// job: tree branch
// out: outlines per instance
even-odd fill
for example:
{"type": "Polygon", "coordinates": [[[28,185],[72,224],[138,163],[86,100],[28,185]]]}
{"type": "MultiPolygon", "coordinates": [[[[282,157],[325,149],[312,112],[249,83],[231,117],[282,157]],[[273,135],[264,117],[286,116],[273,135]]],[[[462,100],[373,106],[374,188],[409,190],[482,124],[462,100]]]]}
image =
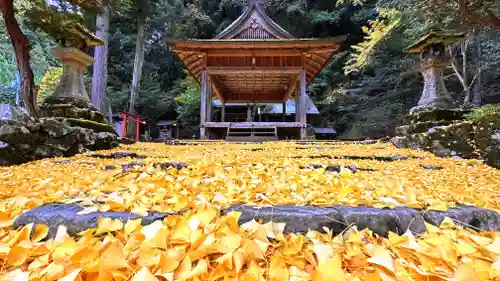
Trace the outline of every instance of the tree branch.
{"type": "Polygon", "coordinates": [[[468,86],[467,86],[465,81],[458,68],[456,58],[451,46],[447,48],[449,49],[448,50],[450,55],[450,64],[453,69],[455,74],[459,80],[462,85],[464,89],[467,89],[468,86]]]}
{"type": "Polygon", "coordinates": [[[491,10],[488,10],[488,14],[487,18],[483,18],[475,14],[468,9],[468,4],[467,0],[460,0],[459,3],[459,8],[461,13],[466,17],[473,22],[477,24],[484,25],[488,26],[494,29],[500,30],[500,17],[496,16],[491,10]]]}

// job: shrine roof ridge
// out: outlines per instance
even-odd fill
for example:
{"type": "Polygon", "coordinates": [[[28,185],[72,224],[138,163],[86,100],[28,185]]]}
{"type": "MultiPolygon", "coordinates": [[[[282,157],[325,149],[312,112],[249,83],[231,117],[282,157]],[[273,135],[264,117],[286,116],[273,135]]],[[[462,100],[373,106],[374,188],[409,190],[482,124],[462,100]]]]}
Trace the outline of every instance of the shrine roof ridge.
{"type": "Polygon", "coordinates": [[[251,14],[254,9],[259,13],[261,18],[280,36],[278,37],[287,38],[293,38],[294,36],[280,26],[269,17],[266,12],[261,2],[263,0],[248,0],[248,3],[246,7],[238,18],[215,37],[215,39],[221,39],[227,37],[231,37],[236,30],[240,27],[251,14]]]}

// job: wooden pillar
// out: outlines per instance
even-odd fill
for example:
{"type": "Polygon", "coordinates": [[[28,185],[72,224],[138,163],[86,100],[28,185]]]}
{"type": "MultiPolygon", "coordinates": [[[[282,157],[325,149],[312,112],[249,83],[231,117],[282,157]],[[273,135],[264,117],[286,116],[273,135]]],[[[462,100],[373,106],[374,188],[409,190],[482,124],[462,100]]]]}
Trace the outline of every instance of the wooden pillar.
{"type": "Polygon", "coordinates": [[[221,122],[225,122],[225,101],[222,101],[221,114],[221,122]]]}
{"type": "Polygon", "coordinates": [[[286,122],[286,102],[285,100],[282,104],[282,122],[286,122]]]}
{"type": "Polygon", "coordinates": [[[205,139],[205,130],[206,114],[207,104],[206,106],[207,100],[207,75],[206,70],[202,70],[201,79],[201,93],[200,124],[200,139],[205,139]]]}
{"type": "Polygon", "coordinates": [[[211,81],[209,77],[207,77],[207,102],[206,107],[207,105],[207,111],[206,122],[211,122],[212,110],[212,85],[211,81]]]}
{"type": "Polygon", "coordinates": [[[301,87],[300,85],[300,81],[298,81],[297,84],[296,88],[295,101],[295,122],[300,122],[299,118],[300,116],[300,105],[300,91],[301,87]]]}
{"type": "Polygon", "coordinates": [[[299,121],[303,127],[301,127],[300,134],[300,138],[304,140],[307,136],[307,119],[306,121],[307,114],[306,93],[306,75],[305,70],[302,70],[301,74],[300,85],[301,85],[300,90],[299,107],[300,107],[299,121]]]}

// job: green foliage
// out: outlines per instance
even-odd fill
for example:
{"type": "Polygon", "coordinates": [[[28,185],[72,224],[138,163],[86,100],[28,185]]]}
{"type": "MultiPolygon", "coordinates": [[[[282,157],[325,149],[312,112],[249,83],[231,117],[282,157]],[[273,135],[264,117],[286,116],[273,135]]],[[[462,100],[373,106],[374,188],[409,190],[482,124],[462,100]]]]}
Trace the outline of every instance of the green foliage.
{"type": "MultiPolygon", "coordinates": [[[[30,50],[31,64],[35,77],[35,83],[38,83],[48,68],[58,65],[59,62],[52,56],[51,49],[55,43],[48,35],[41,32],[36,32],[27,27],[24,23],[26,18],[22,15],[17,16],[17,17],[23,31],[30,40],[30,50]]],[[[0,20],[0,85],[9,85],[14,81],[17,69],[16,61],[11,41],[4,24],[3,20],[0,20]]]]}
{"type": "Polygon", "coordinates": [[[42,78],[40,82],[38,91],[37,92],[37,105],[41,105],[47,97],[51,96],[55,90],[58,84],[63,73],[63,68],[61,67],[51,67],[45,74],[42,78]]]}
{"type": "Polygon", "coordinates": [[[0,104],[15,104],[16,89],[14,87],[6,86],[0,86],[0,104]]]}
{"type": "Polygon", "coordinates": [[[43,0],[37,4],[30,6],[24,13],[27,19],[28,24],[34,29],[39,29],[48,34],[61,46],[74,47],[86,51],[93,46],[101,45],[102,41],[89,30],[85,26],[82,11],[86,13],[96,13],[101,7],[102,3],[98,1],[88,0],[81,1],[77,0],[55,0],[47,1],[43,0]]]}
{"type": "Polygon", "coordinates": [[[467,120],[474,121],[478,121],[486,116],[495,115],[500,113],[500,104],[488,104],[481,107],[477,107],[472,109],[470,113],[466,114],[466,116],[467,120]]]}
{"type": "Polygon", "coordinates": [[[200,87],[198,83],[193,76],[187,75],[180,83],[181,90],[181,94],[175,100],[178,104],[176,110],[178,114],[178,118],[184,126],[194,129],[198,128],[200,120],[200,108],[201,104],[200,97],[200,87]]]}
{"type": "Polygon", "coordinates": [[[369,22],[370,27],[363,27],[363,32],[366,34],[365,41],[353,46],[355,52],[351,54],[344,68],[345,73],[348,74],[352,72],[358,71],[366,64],[370,57],[374,52],[377,45],[387,38],[394,29],[400,24],[402,15],[400,12],[395,9],[387,9],[383,8],[379,10],[379,18],[369,22]]]}

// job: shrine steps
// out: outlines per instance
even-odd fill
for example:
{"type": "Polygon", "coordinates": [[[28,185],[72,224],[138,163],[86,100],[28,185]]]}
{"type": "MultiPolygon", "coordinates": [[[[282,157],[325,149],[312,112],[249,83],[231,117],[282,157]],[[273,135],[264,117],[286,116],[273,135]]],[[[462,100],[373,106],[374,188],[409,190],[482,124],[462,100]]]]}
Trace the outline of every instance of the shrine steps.
{"type": "Polygon", "coordinates": [[[227,129],[226,137],[226,141],[249,142],[278,141],[278,133],[277,126],[260,126],[250,123],[246,126],[241,123],[234,126],[229,125],[227,129]]]}

